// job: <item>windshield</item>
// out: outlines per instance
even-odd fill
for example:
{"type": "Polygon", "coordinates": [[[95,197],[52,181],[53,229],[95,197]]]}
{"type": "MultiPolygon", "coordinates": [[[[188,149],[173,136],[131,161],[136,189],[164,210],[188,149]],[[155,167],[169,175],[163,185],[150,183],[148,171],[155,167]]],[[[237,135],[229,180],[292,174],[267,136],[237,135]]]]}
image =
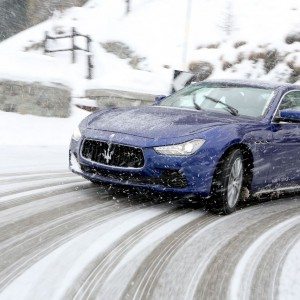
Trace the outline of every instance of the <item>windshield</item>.
{"type": "Polygon", "coordinates": [[[265,113],[275,92],[270,89],[247,87],[210,86],[196,85],[191,85],[167,97],[159,106],[165,106],[181,108],[188,108],[198,110],[211,110],[223,113],[235,115],[242,115],[252,117],[262,117],[265,113]]]}

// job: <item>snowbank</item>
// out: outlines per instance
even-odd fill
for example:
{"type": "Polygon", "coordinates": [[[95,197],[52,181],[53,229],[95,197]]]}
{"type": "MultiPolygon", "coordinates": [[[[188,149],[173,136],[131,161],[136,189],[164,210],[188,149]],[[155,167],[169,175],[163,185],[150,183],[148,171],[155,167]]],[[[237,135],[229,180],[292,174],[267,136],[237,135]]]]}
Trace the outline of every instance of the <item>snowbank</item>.
{"type": "Polygon", "coordinates": [[[29,115],[22,115],[15,113],[9,113],[0,111],[0,145],[3,146],[11,145],[34,146],[47,146],[51,145],[56,146],[60,145],[65,147],[69,144],[72,133],[74,129],[84,117],[88,115],[87,112],[74,107],[72,116],[69,118],[48,118],[29,115]]]}

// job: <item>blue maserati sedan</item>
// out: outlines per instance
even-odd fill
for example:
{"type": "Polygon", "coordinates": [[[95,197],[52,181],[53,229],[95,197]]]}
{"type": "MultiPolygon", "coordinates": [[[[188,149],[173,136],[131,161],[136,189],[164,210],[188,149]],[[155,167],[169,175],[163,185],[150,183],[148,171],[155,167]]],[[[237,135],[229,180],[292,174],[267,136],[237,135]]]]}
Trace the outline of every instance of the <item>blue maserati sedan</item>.
{"type": "Polygon", "coordinates": [[[300,187],[300,86],[289,84],[276,84],[247,81],[207,81],[190,85],[169,96],[157,96],[153,106],[122,108],[113,108],[96,111],[83,120],[73,133],[69,152],[70,170],[95,183],[108,183],[112,185],[151,189],[163,192],[171,192],[196,195],[204,199],[209,209],[225,214],[234,213],[240,200],[245,201],[248,197],[275,191],[297,191],[300,187]]]}

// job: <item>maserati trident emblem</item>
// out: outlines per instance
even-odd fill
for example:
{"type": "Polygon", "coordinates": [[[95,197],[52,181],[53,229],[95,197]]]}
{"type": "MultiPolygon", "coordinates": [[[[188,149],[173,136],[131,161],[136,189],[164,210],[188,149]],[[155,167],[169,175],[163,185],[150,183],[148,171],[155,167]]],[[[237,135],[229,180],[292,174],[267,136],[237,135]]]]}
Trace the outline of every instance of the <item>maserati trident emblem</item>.
{"type": "Polygon", "coordinates": [[[111,149],[111,144],[108,144],[108,149],[103,151],[102,155],[105,160],[107,164],[109,163],[111,159],[113,154],[114,154],[114,150],[111,149]]]}

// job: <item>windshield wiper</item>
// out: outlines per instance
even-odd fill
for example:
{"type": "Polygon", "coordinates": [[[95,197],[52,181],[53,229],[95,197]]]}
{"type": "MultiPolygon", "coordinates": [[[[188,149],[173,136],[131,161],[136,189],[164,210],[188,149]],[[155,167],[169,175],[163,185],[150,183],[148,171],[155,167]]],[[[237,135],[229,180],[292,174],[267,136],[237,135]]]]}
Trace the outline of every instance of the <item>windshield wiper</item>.
{"type": "Polygon", "coordinates": [[[223,104],[232,115],[237,116],[239,115],[239,111],[235,108],[228,104],[223,102],[222,101],[206,95],[204,97],[209,100],[214,101],[212,102],[223,104]]]}
{"type": "Polygon", "coordinates": [[[194,107],[198,110],[203,110],[200,105],[196,103],[196,94],[194,94],[193,97],[193,101],[194,107]]]}

